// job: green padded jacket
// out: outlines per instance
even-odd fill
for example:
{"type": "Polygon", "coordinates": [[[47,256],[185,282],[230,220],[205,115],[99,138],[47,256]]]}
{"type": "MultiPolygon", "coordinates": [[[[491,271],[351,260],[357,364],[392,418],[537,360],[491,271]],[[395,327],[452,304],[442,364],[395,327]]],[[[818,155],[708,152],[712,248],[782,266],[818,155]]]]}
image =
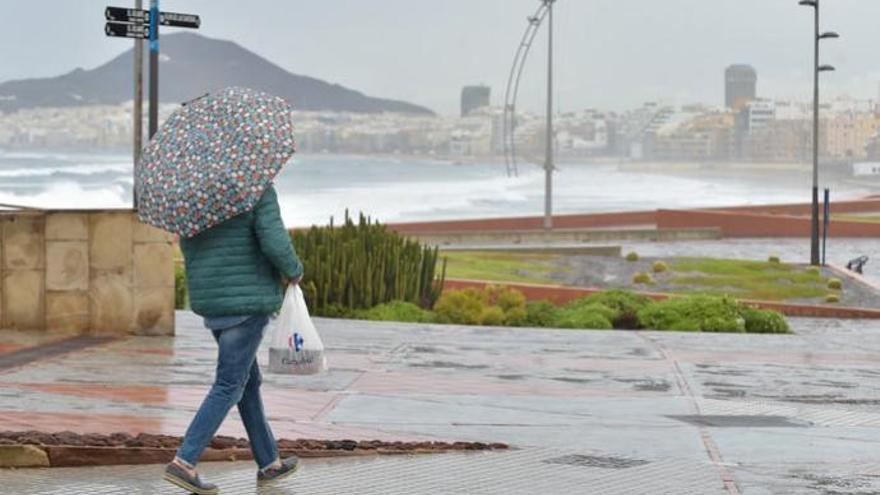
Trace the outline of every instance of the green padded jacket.
{"type": "Polygon", "coordinates": [[[252,211],[234,217],[191,238],[181,239],[180,243],[185,261],[191,308],[197,314],[204,317],[267,315],[277,312],[281,306],[283,298],[283,277],[294,278],[302,275],[303,267],[297,256],[289,235],[283,224],[275,189],[270,186],[252,211]]]}

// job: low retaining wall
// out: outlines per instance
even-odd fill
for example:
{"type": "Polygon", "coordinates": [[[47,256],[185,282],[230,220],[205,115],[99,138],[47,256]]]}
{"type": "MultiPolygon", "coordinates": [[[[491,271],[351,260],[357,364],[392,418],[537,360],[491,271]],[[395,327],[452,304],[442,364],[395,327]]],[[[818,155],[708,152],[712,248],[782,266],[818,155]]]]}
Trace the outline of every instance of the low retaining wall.
{"type": "Polygon", "coordinates": [[[621,257],[622,253],[622,247],[618,245],[614,246],[597,246],[593,245],[571,246],[560,246],[549,244],[548,245],[526,246],[464,246],[444,247],[441,252],[455,252],[459,251],[474,252],[497,252],[525,254],[575,255],[605,257],[621,257]]]}
{"type": "MultiPolygon", "coordinates": [[[[657,215],[657,227],[663,229],[704,228],[715,227],[720,229],[723,237],[753,238],[758,237],[809,237],[811,232],[811,220],[807,216],[776,215],[730,211],[698,210],[658,210],[657,215]]],[[[880,223],[872,223],[832,220],[829,225],[828,237],[866,238],[880,237],[880,223]]]]}
{"type": "MultiPolygon", "coordinates": [[[[389,228],[401,233],[424,232],[436,233],[443,232],[489,231],[542,230],[544,217],[522,217],[422,222],[388,224],[389,228]]],[[[553,217],[554,228],[561,229],[578,229],[641,225],[653,225],[655,221],[655,211],[635,211],[631,212],[599,213],[593,214],[557,215],[553,217]]]]}
{"type": "MultiPolygon", "coordinates": [[[[796,237],[809,236],[809,218],[812,207],[809,203],[766,205],[710,208],[695,210],[663,210],[564,215],[554,216],[554,230],[623,228],[648,225],[663,229],[681,229],[719,227],[728,235],[735,237],[796,237]]],[[[451,236],[461,236],[467,233],[487,234],[493,232],[543,231],[543,217],[522,217],[439,221],[389,224],[389,228],[402,233],[420,236],[447,234],[451,236]]],[[[858,222],[832,221],[828,235],[842,237],[875,237],[880,230],[880,223],[876,226],[858,222]]],[[[880,212],[880,199],[871,197],[859,200],[832,202],[831,209],[834,214],[849,213],[880,212]]]]}
{"type": "MultiPolygon", "coordinates": [[[[780,215],[810,216],[812,212],[812,205],[809,203],[798,203],[796,204],[764,205],[712,208],[707,210],[714,211],[745,212],[780,215]]],[[[859,200],[841,201],[834,201],[830,202],[831,207],[833,214],[848,213],[880,212],[880,199],[868,198],[859,200]]],[[[820,201],[820,212],[824,207],[824,202],[820,201]]]]}
{"type": "Polygon", "coordinates": [[[499,230],[446,232],[407,232],[406,236],[431,245],[462,245],[525,244],[605,242],[626,240],[633,241],[662,241],[713,240],[721,238],[721,229],[711,228],[659,229],[623,229],[619,230],[609,229],[586,230],[570,229],[506,231],[499,230]]]}
{"type": "MultiPolygon", "coordinates": [[[[564,304],[573,300],[601,292],[607,289],[568,287],[533,284],[490,282],[476,280],[446,279],[444,288],[452,290],[470,288],[482,288],[489,285],[501,285],[515,289],[522,292],[528,300],[548,300],[556,304],[564,304]]],[[[776,310],[788,316],[801,317],[859,319],[880,319],[880,310],[831,306],[795,304],[767,301],[741,300],[742,303],[759,308],[776,310]]],[[[643,292],[637,292],[654,300],[663,300],[677,296],[673,294],[643,292]]]]}
{"type": "Polygon", "coordinates": [[[172,236],[138,222],[134,210],[68,211],[27,211],[2,211],[0,218],[0,328],[21,330],[54,331],[72,334],[119,335],[174,335],[174,281],[172,236]]]}

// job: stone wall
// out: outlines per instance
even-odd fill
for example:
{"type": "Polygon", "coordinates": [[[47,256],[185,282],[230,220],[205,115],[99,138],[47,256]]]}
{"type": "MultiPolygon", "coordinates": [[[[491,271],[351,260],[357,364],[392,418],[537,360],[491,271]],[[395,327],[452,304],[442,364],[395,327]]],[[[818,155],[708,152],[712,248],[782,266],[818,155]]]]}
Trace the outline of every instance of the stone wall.
{"type": "Polygon", "coordinates": [[[75,334],[118,335],[174,335],[174,291],[173,236],[140,223],[132,210],[98,210],[92,211],[18,211],[0,212],[0,328],[57,332],[75,334]]]}

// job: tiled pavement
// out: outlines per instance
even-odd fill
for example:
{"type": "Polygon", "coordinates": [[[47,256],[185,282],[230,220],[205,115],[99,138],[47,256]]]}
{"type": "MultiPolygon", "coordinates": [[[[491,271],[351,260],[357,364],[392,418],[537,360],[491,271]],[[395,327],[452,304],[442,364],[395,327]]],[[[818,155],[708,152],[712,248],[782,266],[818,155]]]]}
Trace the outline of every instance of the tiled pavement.
{"type": "MultiPolygon", "coordinates": [[[[265,397],[273,425],[279,437],[504,441],[519,448],[511,452],[306,462],[302,475],[280,487],[258,493],[362,494],[481,493],[857,494],[880,493],[880,322],[795,320],[796,336],[561,331],[454,327],[320,320],[318,325],[328,345],[332,370],[324,376],[301,378],[266,375],[265,397]]],[[[178,313],[178,338],[129,338],[0,373],[0,430],[42,429],[108,433],[118,431],[181,434],[211,380],[214,346],[194,315],[178,313]]],[[[176,493],[156,481],[157,467],[140,467],[0,471],[0,493],[176,493]]],[[[205,465],[204,471],[228,493],[255,493],[251,463],[205,465]]],[[[245,435],[233,414],[221,433],[245,435]]],[[[22,337],[0,332],[0,348],[22,337]]]]}

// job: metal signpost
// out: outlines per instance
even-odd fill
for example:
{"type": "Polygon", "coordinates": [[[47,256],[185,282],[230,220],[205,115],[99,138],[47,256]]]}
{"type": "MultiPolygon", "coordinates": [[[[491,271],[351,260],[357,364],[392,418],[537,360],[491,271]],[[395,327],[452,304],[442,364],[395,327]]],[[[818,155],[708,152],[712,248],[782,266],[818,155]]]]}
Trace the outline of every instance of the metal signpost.
{"type": "MultiPolygon", "coordinates": [[[[142,147],[142,104],[143,40],[150,40],[149,124],[149,137],[152,138],[158,128],[159,42],[159,25],[165,26],[198,29],[201,23],[199,16],[195,15],[169,12],[159,12],[159,0],[150,0],[150,10],[141,9],[142,0],[137,0],[135,8],[105,7],[105,35],[112,37],[130,38],[135,40],[134,57],[135,61],[134,120],[134,160],[136,169],[142,147]]],[[[138,204],[135,186],[134,208],[138,204]]],[[[135,169],[135,181],[137,180],[137,174],[135,169]]]]}

